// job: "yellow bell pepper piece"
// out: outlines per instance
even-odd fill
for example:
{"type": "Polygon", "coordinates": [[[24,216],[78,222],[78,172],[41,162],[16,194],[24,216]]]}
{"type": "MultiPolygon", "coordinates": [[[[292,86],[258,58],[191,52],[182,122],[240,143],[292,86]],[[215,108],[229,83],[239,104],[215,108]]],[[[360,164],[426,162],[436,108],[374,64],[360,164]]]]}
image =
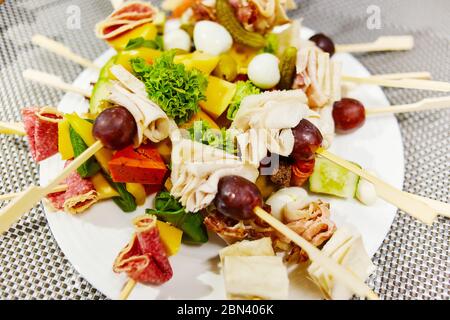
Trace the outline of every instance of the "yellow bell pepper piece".
{"type": "Polygon", "coordinates": [[[147,196],[145,189],[143,185],[138,183],[126,183],[126,190],[131,194],[132,194],[136,201],[136,204],[140,206],[144,204],[146,200],[147,196]]]}
{"type": "MultiPolygon", "coordinates": [[[[65,114],[64,116],[68,121],[70,125],[81,137],[85,143],[89,146],[93,145],[96,141],[92,133],[93,124],[81,118],[75,113],[71,114],[65,114]]],[[[109,173],[109,168],[108,163],[112,158],[112,151],[105,148],[100,149],[95,155],[96,158],[103,170],[107,173],[109,173]]]]}
{"type": "Polygon", "coordinates": [[[157,27],[152,23],[146,23],[131,30],[119,36],[107,41],[110,46],[114,48],[117,52],[124,50],[129,41],[133,39],[141,37],[147,40],[155,40],[157,33],[157,27]]]}
{"type": "Polygon", "coordinates": [[[167,178],[164,184],[164,186],[168,192],[169,191],[172,189],[173,185],[170,177],[168,178],[167,178]]]}
{"type": "Polygon", "coordinates": [[[202,110],[201,109],[198,113],[194,114],[190,120],[179,127],[186,129],[187,129],[193,126],[196,121],[200,121],[202,120],[209,124],[212,129],[220,129],[220,128],[210,116],[202,110]]]}
{"type": "Polygon", "coordinates": [[[174,255],[178,252],[181,245],[181,241],[183,232],[179,229],[167,223],[158,220],[156,224],[159,231],[160,238],[165,248],[168,255],[170,256],[174,255]]]}
{"type": "Polygon", "coordinates": [[[178,55],[174,57],[174,63],[180,63],[184,64],[187,70],[193,69],[194,68],[200,71],[206,75],[209,75],[216,67],[220,59],[219,56],[216,56],[197,51],[189,54],[178,55]]]}
{"type": "Polygon", "coordinates": [[[236,91],[236,84],[229,82],[213,76],[208,76],[208,86],[206,92],[206,101],[201,101],[200,106],[205,112],[215,120],[224,112],[230,103],[236,91]]]}
{"type": "Polygon", "coordinates": [[[98,173],[92,177],[91,178],[91,182],[92,182],[100,200],[110,199],[111,198],[120,196],[116,190],[111,186],[101,173],[98,173]]]}
{"type": "Polygon", "coordinates": [[[172,148],[172,144],[170,138],[167,138],[155,144],[157,150],[160,155],[165,163],[170,163],[172,148]]]}
{"type": "Polygon", "coordinates": [[[130,63],[130,59],[135,58],[142,58],[148,63],[153,63],[154,59],[160,56],[162,52],[158,50],[144,47],[139,48],[131,50],[127,50],[120,52],[117,56],[115,63],[121,65],[129,71],[132,72],[132,68],[130,63]]]}
{"type": "Polygon", "coordinates": [[[63,160],[68,160],[74,158],[74,153],[73,148],[71,142],[69,130],[70,125],[67,119],[63,119],[65,120],[58,122],[58,150],[63,160]]]}

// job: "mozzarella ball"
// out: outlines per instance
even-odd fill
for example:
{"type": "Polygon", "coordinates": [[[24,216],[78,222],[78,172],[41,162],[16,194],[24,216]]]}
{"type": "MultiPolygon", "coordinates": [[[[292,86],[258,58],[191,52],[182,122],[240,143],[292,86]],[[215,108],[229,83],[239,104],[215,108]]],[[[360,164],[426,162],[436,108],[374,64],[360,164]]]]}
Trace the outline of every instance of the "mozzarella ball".
{"type": "Polygon", "coordinates": [[[202,51],[208,54],[215,55],[219,55],[226,52],[231,49],[233,42],[232,38],[229,32],[221,25],[215,22],[209,21],[201,21],[195,24],[193,35],[194,40],[194,44],[197,50],[202,51]]]}
{"type": "MultiPolygon", "coordinates": [[[[366,180],[361,178],[358,183],[357,189],[356,192],[356,198],[362,203],[369,206],[374,204],[375,203],[377,199],[377,195],[375,187],[373,184],[366,180]]],[[[373,172],[369,172],[369,173],[374,174],[373,172]]]]}
{"type": "MultiPolygon", "coordinates": [[[[279,190],[273,194],[267,199],[266,203],[271,206],[271,214],[276,218],[281,221],[283,221],[285,211],[290,204],[296,202],[303,201],[307,198],[307,194],[305,190],[299,187],[287,187],[279,190]]],[[[300,207],[301,205],[299,202],[298,204],[300,207]]]]}
{"type": "Polygon", "coordinates": [[[256,56],[252,59],[248,66],[248,76],[251,81],[257,86],[263,89],[268,89],[272,88],[278,84],[280,80],[279,59],[275,55],[267,53],[263,53],[256,56]]]}
{"type": "Polygon", "coordinates": [[[180,19],[171,19],[167,20],[164,26],[164,33],[168,33],[172,31],[177,30],[181,28],[181,23],[180,19]]]}
{"type": "Polygon", "coordinates": [[[179,49],[185,50],[185,51],[189,52],[191,48],[191,39],[188,33],[185,31],[181,29],[176,29],[164,34],[163,40],[164,42],[164,50],[179,49]]]}

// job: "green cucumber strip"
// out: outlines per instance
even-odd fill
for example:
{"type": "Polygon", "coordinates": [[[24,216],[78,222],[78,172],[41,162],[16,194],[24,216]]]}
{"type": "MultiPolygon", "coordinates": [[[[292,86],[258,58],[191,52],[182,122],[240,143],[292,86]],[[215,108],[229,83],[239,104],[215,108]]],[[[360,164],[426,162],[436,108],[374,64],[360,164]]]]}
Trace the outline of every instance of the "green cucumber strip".
{"type": "MultiPolygon", "coordinates": [[[[95,157],[91,157],[86,161],[79,167],[77,169],[78,174],[83,178],[91,177],[97,173],[100,169],[100,166],[95,157]]],[[[82,154],[88,147],[83,140],[73,128],[69,125],[69,133],[72,146],[74,153],[75,158],[82,154]]]]}
{"type": "Polygon", "coordinates": [[[105,63],[105,64],[100,71],[99,76],[99,80],[102,79],[112,79],[111,74],[109,69],[114,65],[117,60],[117,55],[116,55],[112,57],[105,63]]]}
{"type": "Polygon", "coordinates": [[[98,114],[109,106],[109,104],[107,100],[109,93],[109,79],[105,78],[100,78],[94,86],[90,100],[89,110],[91,114],[98,114]]]}
{"type": "Polygon", "coordinates": [[[322,193],[344,198],[353,198],[356,192],[359,179],[359,176],[336,164],[327,159],[325,159],[317,156],[313,172],[309,179],[310,192],[322,193]]]}
{"type": "Polygon", "coordinates": [[[120,196],[112,198],[115,204],[123,211],[127,213],[132,212],[136,210],[137,206],[135,199],[132,194],[127,191],[124,183],[119,183],[112,181],[112,178],[108,175],[104,173],[103,174],[106,179],[114,189],[118,192],[120,196]]]}

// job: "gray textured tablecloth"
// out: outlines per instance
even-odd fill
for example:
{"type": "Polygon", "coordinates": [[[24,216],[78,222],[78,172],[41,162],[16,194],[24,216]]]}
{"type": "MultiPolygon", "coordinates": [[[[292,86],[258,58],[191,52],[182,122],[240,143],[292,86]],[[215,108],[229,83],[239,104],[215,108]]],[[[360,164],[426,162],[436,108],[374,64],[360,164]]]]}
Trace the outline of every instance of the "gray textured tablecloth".
{"type": "MultiPolygon", "coordinates": [[[[93,59],[106,50],[106,45],[94,37],[94,24],[112,11],[108,0],[7,0],[0,8],[0,120],[20,121],[19,111],[22,106],[57,104],[63,93],[22,79],[21,69],[33,68],[61,75],[65,81],[71,81],[82,71],[81,67],[32,45],[30,39],[33,34],[41,33],[64,43],[83,56],[93,59]],[[73,21],[67,20],[80,10],[81,29],[74,29],[73,21]]],[[[334,0],[299,0],[299,9],[291,14],[296,17],[304,17],[304,25],[328,34],[338,43],[362,42],[372,40],[380,35],[413,34],[416,41],[415,50],[408,52],[361,54],[357,57],[373,73],[417,71],[430,71],[437,80],[450,81],[450,0],[396,0],[334,0]],[[381,29],[369,30],[366,25],[368,16],[367,9],[370,5],[378,5],[381,15],[381,29]]],[[[386,239],[373,260],[378,268],[368,282],[383,299],[450,299],[449,219],[441,218],[431,226],[425,226],[399,211],[386,239]]],[[[37,206],[7,233],[0,238],[0,299],[24,298],[51,299],[101,299],[106,298],[78,274],[60,250],[49,229],[41,206],[37,206]]],[[[449,203],[450,110],[398,115],[405,149],[406,170],[404,190],[449,203]]],[[[25,138],[12,136],[0,136],[0,193],[19,191],[29,184],[38,182],[38,171],[29,154],[25,138]]],[[[386,93],[390,101],[395,104],[412,102],[437,93],[387,88],[386,93]]]]}

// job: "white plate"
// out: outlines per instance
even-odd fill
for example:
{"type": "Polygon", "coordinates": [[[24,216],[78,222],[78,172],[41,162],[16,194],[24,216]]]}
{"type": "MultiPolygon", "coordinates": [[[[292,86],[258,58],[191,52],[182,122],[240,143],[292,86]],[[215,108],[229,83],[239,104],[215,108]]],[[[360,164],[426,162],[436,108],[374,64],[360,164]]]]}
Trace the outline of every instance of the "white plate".
{"type": "MultiPolygon", "coordinates": [[[[148,199],[148,206],[140,207],[136,213],[130,214],[123,213],[112,201],[97,204],[84,214],[75,216],[46,210],[46,215],[53,234],[61,249],[77,271],[95,287],[110,298],[117,298],[124,284],[127,280],[126,276],[115,274],[112,270],[113,261],[118,253],[128,242],[133,232],[131,221],[133,217],[144,213],[144,208],[150,207],[152,199],[148,199]]],[[[210,235],[210,242],[201,246],[191,246],[183,245],[178,254],[170,259],[174,274],[173,278],[167,283],[158,287],[138,284],[131,294],[130,299],[202,299],[225,298],[222,277],[218,274],[217,259],[218,250],[225,245],[216,235],[210,235]]],[[[337,136],[331,150],[347,159],[354,161],[377,172],[380,177],[398,188],[402,188],[404,172],[403,148],[399,128],[394,116],[387,116],[368,119],[363,127],[351,135],[337,136]]],[[[365,206],[354,200],[343,200],[334,198],[320,197],[331,202],[332,218],[338,225],[351,224],[362,234],[365,246],[371,256],[375,253],[387,234],[397,209],[381,200],[371,207],[365,206]]],[[[348,94],[363,102],[366,107],[390,105],[380,88],[372,86],[359,86],[348,94]]],[[[294,299],[309,298],[320,298],[319,292],[305,279],[294,272],[291,277],[290,298],[294,299]]],[[[40,178],[41,186],[45,184],[62,169],[63,163],[58,155],[41,163],[40,178]]],[[[88,105],[84,99],[74,94],[66,94],[59,105],[60,110],[64,112],[86,112],[88,105]]],[[[354,58],[347,54],[337,54],[335,58],[343,62],[343,73],[360,76],[370,75],[368,71],[354,58]]],[[[97,80],[97,73],[85,69],[75,81],[75,85],[89,88],[89,82],[97,80]]],[[[115,53],[110,49],[95,61],[100,65],[104,63],[115,53]]],[[[306,38],[313,32],[305,28],[301,30],[306,38]]]]}

